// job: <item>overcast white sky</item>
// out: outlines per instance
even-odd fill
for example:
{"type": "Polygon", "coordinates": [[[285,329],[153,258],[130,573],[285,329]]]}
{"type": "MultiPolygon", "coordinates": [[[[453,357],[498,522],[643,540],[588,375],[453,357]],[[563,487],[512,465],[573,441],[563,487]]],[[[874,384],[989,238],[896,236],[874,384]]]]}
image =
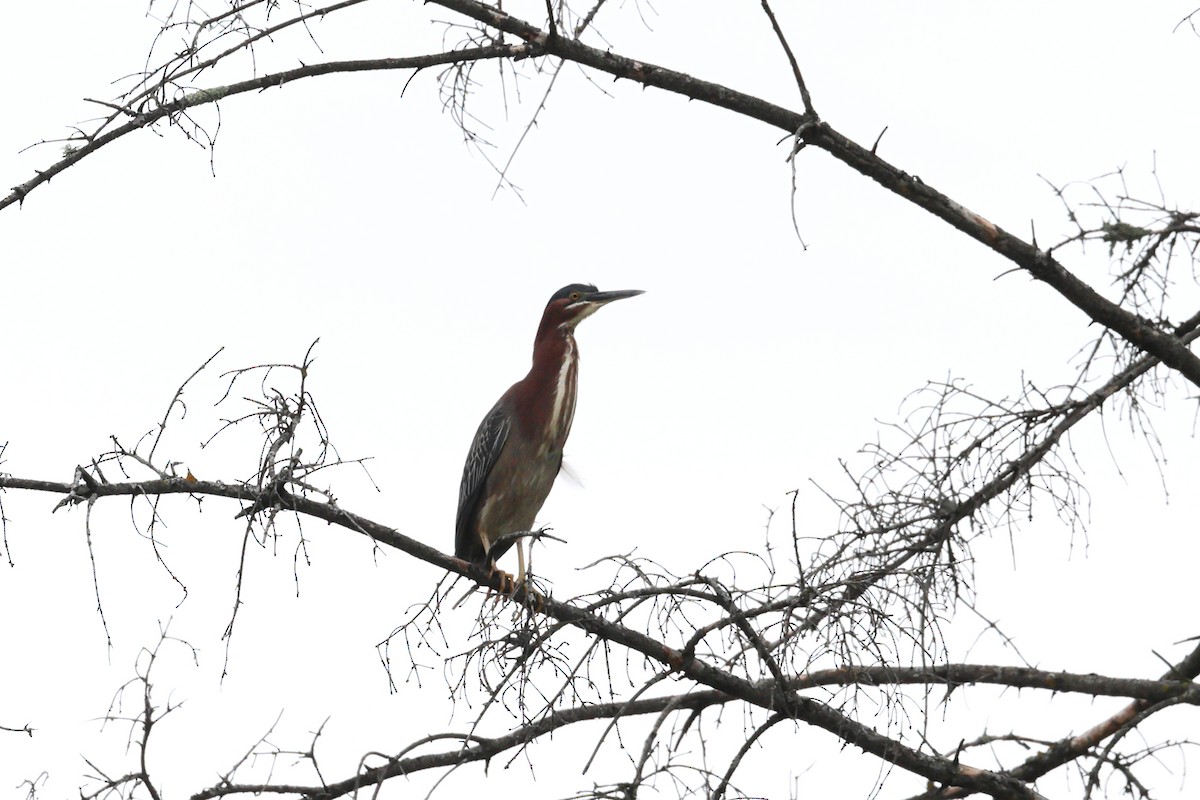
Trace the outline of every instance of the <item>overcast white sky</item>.
{"type": "MultiPolygon", "coordinates": [[[[807,250],[792,231],[786,146],[777,131],[711,107],[567,68],[510,173],[522,194],[494,190],[496,176],[441,110],[435,75],[399,73],[331,76],[223,102],[214,158],[171,128],[131,136],[65,172],[0,216],[5,391],[0,396],[5,472],[61,481],[119,437],[130,444],[157,423],[178,384],[221,345],[218,369],[295,360],[320,336],[311,387],[343,457],[368,456],[377,490],[352,469],[331,477],[341,505],[448,551],[462,460],[479,418],[525,368],[543,303],[562,284],[579,281],[648,293],[605,309],[580,327],[581,396],[567,458],[583,485],[561,480],[539,518],[569,542],[539,552],[538,569],[563,597],[595,588],[577,568],[605,554],[635,550],[684,573],[730,547],[755,547],[769,513],[799,488],[804,527],[815,536],[837,521],[810,481],[837,487],[840,469],[922,383],[956,375],[992,396],[1015,393],[1023,374],[1046,386],[1071,380],[1070,358],[1096,331],[1048,289],[1006,272],[1007,262],[814,149],[798,158],[795,213],[807,250]]],[[[468,724],[470,710],[451,708],[438,673],[391,696],[373,647],[440,578],[434,568],[310,523],[312,566],[301,567],[297,598],[290,547],[255,553],[225,682],[218,684],[240,535],[230,502],[164,503],[171,563],[192,591],[184,604],[118,501],[95,507],[92,535],[113,648],[107,651],[95,607],[82,508],[49,516],[57,497],[4,496],[14,566],[0,578],[1,725],[33,724],[37,735],[0,737],[0,792],[46,769],[45,797],[75,796],[86,756],[116,773],[125,769],[124,732],[95,723],[162,621],[199,648],[198,669],[176,650],[160,684],[186,705],[164,725],[153,756],[173,797],[206,787],[286,709],[275,743],[297,747],[329,716],[326,778],[344,778],[364,750],[396,751],[419,736],[468,724]]],[[[886,125],[879,154],[1005,228],[1048,244],[1070,229],[1041,175],[1061,185],[1125,167],[1136,192],[1154,193],[1153,166],[1172,205],[1200,206],[1195,91],[1200,39],[1177,25],[1190,3],[944,3],[777,3],[819,111],[835,128],[869,146],[886,125]]],[[[1182,390],[1156,421],[1169,460],[1165,486],[1145,448],[1110,414],[1107,442],[1094,421],[1074,439],[1091,491],[1087,539],[1046,514],[977,548],[980,601],[1038,667],[1157,677],[1177,640],[1200,633],[1194,612],[1196,454],[1192,405],[1182,390]]],[[[55,160],[60,145],[21,149],[97,115],[82,97],[113,98],[112,81],[141,68],[156,27],[143,0],[43,0],[8,7],[0,32],[0,170],[8,188],[55,160]]],[[[798,108],[791,75],[757,3],[664,0],[605,8],[600,27],[615,50],[798,108]]],[[[326,59],[413,55],[440,49],[447,12],[407,2],[369,4],[313,27],[324,54],[302,39],[262,51],[262,70],[326,59]]],[[[487,789],[550,797],[627,777],[618,755],[581,777],[594,730],[541,742],[507,771],[493,763],[487,789]]],[[[255,447],[198,447],[222,415],[216,372],[194,385],[187,421],[172,428],[162,447],[201,478],[235,480],[253,471],[255,447]]],[[[854,757],[814,730],[781,738],[790,767],[762,761],[761,793],[817,792],[836,776],[843,797],[867,792],[876,773],[845,777],[854,757]]],[[[477,112],[494,129],[492,159],[505,160],[541,94],[531,81],[504,115],[495,79],[480,85],[477,112]]],[[[1119,706],[1058,700],[1040,704],[1047,738],[1082,730],[1119,706]]],[[[1029,699],[977,693],[953,713],[1005,733],[1029,699]]],[[[1097,288],[1107,288],[1107,253],[1065,251],[1068,265],[1097,288]]],[[[1185,797],[1175,754],[1155,776],[1158,798],[1185,797]]],[[[482,789],[482,768],[470,765],[448,779],[442,797],[482,789]]],[[[1068,796],[1079,784],[1048,778],[1050,796],[1068,796]]],[[[540,0],[510,11],[537,20],[540,0]]],[[[897,779],[884,796],[921,788],[897,779]]],[[[1016,658],[986,649],[969,660],[1016,658]]],[[[385,797],[417,791],[398,783],[385,797]]]]}

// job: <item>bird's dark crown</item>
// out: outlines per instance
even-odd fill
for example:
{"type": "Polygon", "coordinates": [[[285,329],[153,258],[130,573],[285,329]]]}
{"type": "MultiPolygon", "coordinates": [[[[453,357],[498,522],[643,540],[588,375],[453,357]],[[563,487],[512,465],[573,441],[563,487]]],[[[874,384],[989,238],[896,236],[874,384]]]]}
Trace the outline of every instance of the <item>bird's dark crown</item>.
{"type": "Polygon", "coordinates": [[[576,283],[565,286],[559,290],[552,296],[548,302],[553,302],[557,300],[570,299],[573,293],[579,293],[584,295],[598,292],[596,285],[576,283]]]}

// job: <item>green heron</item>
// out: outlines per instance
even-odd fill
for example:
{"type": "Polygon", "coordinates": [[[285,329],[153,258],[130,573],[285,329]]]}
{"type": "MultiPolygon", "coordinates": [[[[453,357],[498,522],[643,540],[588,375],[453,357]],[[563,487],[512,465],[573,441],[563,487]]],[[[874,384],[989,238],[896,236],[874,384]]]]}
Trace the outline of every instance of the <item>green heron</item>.
{"type": "Polygon", "coordinates": [[[574,333],[577,324],[607,303],[641,294],[642,290],[600,291],[593,285],[571,284],[554,293],[546,307],[534,341],[532,365],[526,377],[511,386],[484,417],[475,435],[465,462],[460,488],[456,527],[455,553],[458,558],[479,566],[490,576],[495,569],[495,561],[516,542],[518,555],[518,576],[514,583],[511,575],[501,572],[505,592],[514,591],[525,579],[525,562],[521,535],[530,532],[535,518],[550,492],[562,464],[563,449],[569,435],[576,405],[578,354],[574,333]]]}

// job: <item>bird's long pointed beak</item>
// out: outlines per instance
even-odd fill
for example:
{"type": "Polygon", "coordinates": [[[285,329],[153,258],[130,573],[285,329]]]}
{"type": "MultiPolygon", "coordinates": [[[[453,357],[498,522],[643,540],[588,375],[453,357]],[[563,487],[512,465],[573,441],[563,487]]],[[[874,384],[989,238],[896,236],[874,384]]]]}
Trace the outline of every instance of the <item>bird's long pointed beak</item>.
{"type": "Polygon", "coordinates": [[[588,302],[601,305],[618,300],[633,297],[644,293],[644,290],[616,290],[612,291],[599,291],[591,294],[586,297],[588,302]]]}

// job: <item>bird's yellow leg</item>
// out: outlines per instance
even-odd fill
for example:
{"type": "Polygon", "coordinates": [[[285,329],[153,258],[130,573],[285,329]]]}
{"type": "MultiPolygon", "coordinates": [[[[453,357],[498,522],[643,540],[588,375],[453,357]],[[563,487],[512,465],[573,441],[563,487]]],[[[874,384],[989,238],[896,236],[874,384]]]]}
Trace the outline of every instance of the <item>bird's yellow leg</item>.
{"type": "Polygon", "coordinates": [[[493,562],[492,571],[500,575],[500,587],[497,593],[494,605],[503,597],[510,600],[514,598],[519,588],[525,583],[525,560],[522,540],[518,539],[515,544],[518,558],[518,572],[515,578],[511,574],[499,569],[493,562]]]}
{"type": "MultiPolygon", "coordinates": [[[[516,576],[499,569],[493,560],[488,560],[488,579],[495,575],[499,575],[499,588],[495,590],[495,598],[492,605],[498,604],[501,598],[514,599],[518,591],[524,587],[526,594],[526,599],[532,599],[533,603],[532,607],[538,610],[542,609],[544,605],[541,595],[527,583],[528,574],[525,560],[524,543],[519,538],[516,543],[518,562],[518,571],[516,576]]],[[[484,602],[491,598],[493,590],[489,585],[484,602]]]]}
{"type": "Polygon", "coordinates": [[[515,594],[517,587],[524,585],[526,576],[525,557],[523,544],[523,540],[517,539],[516,546],[518,561],[518,572],[513,587],[513,593],[515,594]]]}
{"type": "Polygon", "coordinates": [[[516,544],[518,557],[518,574],[513,585],[512,596],[517,592],[518,588],[524,588],[526,596],[525,601],[527,605],[532,598],[532,607],[539,611],[544,607],[542,596],[533,588],[532,584],[526,582],[527,576],[524,553],[523,540],[518,540],[516,544]]]}

